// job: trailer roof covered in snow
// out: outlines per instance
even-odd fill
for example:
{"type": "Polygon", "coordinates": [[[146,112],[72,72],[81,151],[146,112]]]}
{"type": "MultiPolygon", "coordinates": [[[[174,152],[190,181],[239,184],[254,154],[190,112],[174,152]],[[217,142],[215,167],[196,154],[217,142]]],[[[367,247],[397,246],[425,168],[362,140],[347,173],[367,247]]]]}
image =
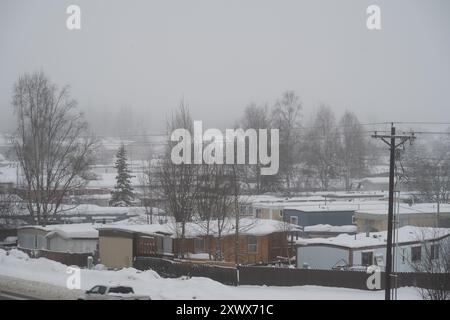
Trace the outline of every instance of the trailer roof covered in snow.
{"type": "MultiPolygon", "coordinates": [[[[385,246],[387,239],[387,231],[380,231],[382,232],[360,233],[353,235],[345,234],[341,234],[335,237],[329,238],[322,238],[300,239],[295,243],[299,246],[320,245],[327,245],[350,248],[359,248],[379,246],[385,246]]],[[[450,235],[450,228],[444,228],[418,227],[412,226],[405,226],[398,229],[396,235],[397,239],[397,243],[401,244],[418,242],[441,239],[450,235]]]]}

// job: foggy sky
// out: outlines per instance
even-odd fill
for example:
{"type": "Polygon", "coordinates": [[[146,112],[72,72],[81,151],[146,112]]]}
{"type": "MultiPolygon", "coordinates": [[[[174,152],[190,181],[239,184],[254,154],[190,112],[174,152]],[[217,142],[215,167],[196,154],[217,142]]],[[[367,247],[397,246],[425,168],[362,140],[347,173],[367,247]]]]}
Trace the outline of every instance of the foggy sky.
{"type": "Polygon", "coordinates": [[[322,102],[327,103],[339,114],[346,109],[352,110],[364,121],[450,121],[450,0],[401,0],[392,1],[370,0],[323,1],[277,0],[202,0],[120,1],[116,0],[58,1],[1,0],[0,5],[0,132],[10,130],[12,122],[11,96],[13,83],[22,73],[43,70],[59,85],[70,84],[73,96],[94,123],[114,123],[118,107],[131,107],[139,125],[152,132],[162,132],[166,115],[184,98],[189,104],[194,119],[204,121],[207,126],[221,128],[232,125],[241,114],[244,107],[251,102],[272,104],[285,90],[295,90],[303,101],[306,117],[322,102]],[[382,31],[369,31],[366,27],[366,9],[371,3],[381,6],[382,31]],[[66,7],[74,3],[81,7],[81,31],[66,30],[66,7]]]}

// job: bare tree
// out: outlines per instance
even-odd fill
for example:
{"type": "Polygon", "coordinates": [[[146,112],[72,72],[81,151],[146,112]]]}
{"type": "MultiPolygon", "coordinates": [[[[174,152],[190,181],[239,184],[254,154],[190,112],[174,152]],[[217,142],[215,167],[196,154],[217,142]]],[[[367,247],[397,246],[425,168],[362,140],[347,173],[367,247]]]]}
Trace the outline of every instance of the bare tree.
{"type": "MultiPolygon", "coordinates": [[[[262,129],[269,129],[272,125],[271,116],[267,105],[259,105],[252,103],[245,108],[243,117],[239,120],[239,126],[245,130],[249,129],[253,129],[257,130],[262,129]]],[[[279,189],[279,175],[261,175],[261,164],[258,156],[258,163],[255,165],[249,165],[244,168],[241,168],[245,177],[251,176],[255,178],[256,182],[256,191],[258,195],[263,192],[276,191],[279,189]]],[[[267,148],[271,150],[270,143],[267,148]]],[[[259,151],[259,142],[258,144],[258,153],[259,151]]]]}
{"type": "MultiPolygon", "coordinates": [[[[200,166],[198,172],[196,202],[196,210],[200,220],[200,224],[205,228],[205,235],[208,240],[212,234],[211,230],[214,226],[211,225],[215,219],[217,224],[216,227],[218,241],[215,249],[216,253],[214,255],[215,259],[220,260],[222,255],[221,250],[221,242],[225,219],[229,214],[229,183],[226,171],[226,165],[212,164],[211,165],[205,164],[200,166]]],[[[212,248],[209,247],[210,241],[207,241],[208,246],[206,249],[210,256],[210,260],[212,257],[212,248]]]]}
{"type": "MultiPolygon", "coordinates": [[[[184,259],[185,250],[186,223],[190,221],[195,207],[195,202],[197,191],[197,174],[198,166],[194,164],[184,163],[178,164],[174,164],[171,159],[171,150],[175,143],[169,139],[164,158],[161,162],[157,175],[162,189],[167,199],[166,212],[170,212],[173,216],[177,225],[181,228],[180,234],[181,240],[178,255],[184,259]]],[[[172,132],[176,129],[185,129],[193,134],[193,122],[186,104],[183,100],[174,114],[167,124],[168,136],[170,137],[172,132]]]]}
{"type": "Polygon", "coordinates": [[[25,183],[25,198],[28,210],[34,222],[38,224],[45,224],[60,211],[60,205],[64,197],[72,191],[85,185],[85,178],[87,174],[95,145],[93,140],[86,137],[88,132],[88,126],[81,113],[77,111],[76,101],[71,98],[67,86],[59,90],[41,71],[30,75],[26,74],[18,79],[14,87],[13,103],[12,103],[17,120],[17,129],[13,138],[14,147],[23,172],[25,183]]]}
{"type": "Polygon", "coordinates": [[[281,98],[274,106],[272,113],[272,121],[273,127],[279,129],[280,135],[279,153],[280,155],[280,172],[284,178],[284,179],[288,193],[290,193],[292,176],[294,173],[294,165],[298,162],[299,154],[299,142],[298,128],[300,125],[300,120],[302,105],[299,98],[294,91],[288,91],[283,94],[281,98]]]}
{"type": "Polygon", "coordinates": [[[436,227],[439,227],[440,221],[440,205],[449,201],[450,197],[450,144],[448,140],[440,140],[428,144],[429,148],[423,145],[416,145],[407,153],[406,160],[406,173],[408,177],[408,183],[411,189],[420,192],[420,197],[425,201],[437,203],[436,227]]]}
{"type": "Polygon", "coordinates": [[[16,201],[17,196],[12,193],[10,188],[0,188],[0,228],[7,228],[13,225],[12,216],[18,213],[16,201]]]}
{"type": "Polygon", "coordinates": [[[365,170],[366,144],[364,140],[362,127],[358,119],[354,113],[346,111],[340,120],[341,134],[341,142],[342,148],[340,148],[340,159],[342,163],[342,170],[341,174],[344,178],[346,191],[350,191],[350,180],[353,178],[360,178],[363,174],[365,170]]]}
{"type": "Polygon", "coordinates": [[[159,212],[159,208],[166,198],[163,190],[161,186],[159,174],[161,173],[160,167],[161,163],[160,159],[152,159],[148,160],[144,166],[142,174],[138,177],[142,186],[142,197],[141,201],[146,211],[147,217],[147,224],[154,224],[154,208],[158,206],[158,214],[159,212]]]}
{"type": "Polygon", "coordinates": [[[312,168],[316,174],[322,190],[326,191],[329,187],[331,178],[332,179],[338,176],[339,168],[338,156],[340,153],[340,147],[339,132],[336,126],[334,114],[329,106],[321,105],[317,113],[312,127],[309,131],[305,139],[306,155],[306,162],[310,168],[312,168]]]}
{"type": "Polygon", "coordinates": [[[419,253],[414,257],[410,254],[406,254],[405,258],[414,271],[425,274],[425,282],[418,289],[423,299],[428,300],[450,300],[450,238],[442,231],[446,229],[428,228],[417,235],[417,239],[421,242],[421,246],[416,249],[419,253]],[[431,238],[436,239],[435,241],[426,240],[431,238]]]}

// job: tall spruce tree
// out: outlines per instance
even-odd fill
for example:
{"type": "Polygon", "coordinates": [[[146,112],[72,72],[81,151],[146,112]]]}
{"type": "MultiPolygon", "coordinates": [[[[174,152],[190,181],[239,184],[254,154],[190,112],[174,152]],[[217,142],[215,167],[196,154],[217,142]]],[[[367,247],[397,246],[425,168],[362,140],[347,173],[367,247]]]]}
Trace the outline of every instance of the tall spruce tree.
{"type": "Polygon", "coordinates": [[[112,193],[112,204],[115,206],[124,205],[129,206],[134,198],[133,189],[131,185],[131,175],[128,166],[126,155],[126,151],[124,145],[122,144],[119,149],[116,155],[116,160],[114,168],[117,170],[116,182],[115,189],[112,193]]]}

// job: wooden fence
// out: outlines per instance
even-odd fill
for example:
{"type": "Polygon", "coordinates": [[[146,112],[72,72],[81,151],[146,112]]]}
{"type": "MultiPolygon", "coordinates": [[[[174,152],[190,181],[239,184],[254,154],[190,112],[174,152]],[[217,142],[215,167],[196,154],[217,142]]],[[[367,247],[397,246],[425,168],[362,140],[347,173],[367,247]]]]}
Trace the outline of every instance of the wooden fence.
{"type": "Polygon", "coordinates": [[[95,256],[91,253],[78,253],[60,252],[44,250],[38,250],[21,248],[19,247],[18,249],[26,253],[33,258],[45,258],[56,261],[69,266],[74,265],[81,267],[87,267],[88,256],[95,256]]]}
{"type": "MultiPolygon", "coordinates": [[[[256,285],[279,286],[298,286],[311,285],[333,287],[341,287],[365,290],[369,290],[367,283],[371,274],[360,271],[321,270],[251,266],[240,266],[237,268],[217,266],[184,262],[177,262],[172,260],[149,257],[137,257],[135,263],[136,268],[142,270],[152,269],[159,273],[162,277],[177,277],[186,276],[207,277],[222,283],[229,285],[256,285]]],[[[426,288],[436,288],[450,290],[450,274],[404,273],[396,273],[395,280],[397,287],[403,287],[408,286],[426,288]]],[[[380,289],[385,289],[384,272],[380,272],[380,289]]]]}
{"type": "Polygon", "coordinates": [[[227,267],[204,264],[177,261],[152,257],[137,257],[134,263],[135,268],[142,270],[146,270],[151,269],[155,271],[163,277],[174,278],[183,276],[198,277],[207,277],[211,279],[227,285],[237,285],[238,283],[236,268],[232,267],[227,267]]]}

